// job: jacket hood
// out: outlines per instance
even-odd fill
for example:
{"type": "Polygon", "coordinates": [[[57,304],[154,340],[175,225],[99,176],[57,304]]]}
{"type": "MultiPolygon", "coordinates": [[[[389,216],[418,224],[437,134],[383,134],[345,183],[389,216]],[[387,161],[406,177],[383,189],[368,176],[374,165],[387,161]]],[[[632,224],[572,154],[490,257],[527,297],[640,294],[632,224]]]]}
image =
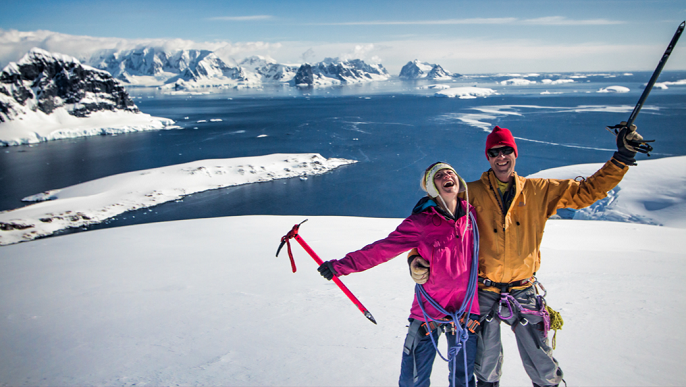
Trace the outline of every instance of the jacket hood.
{"type": "Polygon", "coordinates": [[[462,204],[463,200],[458,198],[457,212],[454,218],[446,211],[437,204],[431,197],[425,196],[419,200],[411,212],[414,214],[425,212],[432,212],[432,209],[437,213],[447,219],[451,219],[455,220],[465,215],[466,213],[464,209],[462,204]]]}

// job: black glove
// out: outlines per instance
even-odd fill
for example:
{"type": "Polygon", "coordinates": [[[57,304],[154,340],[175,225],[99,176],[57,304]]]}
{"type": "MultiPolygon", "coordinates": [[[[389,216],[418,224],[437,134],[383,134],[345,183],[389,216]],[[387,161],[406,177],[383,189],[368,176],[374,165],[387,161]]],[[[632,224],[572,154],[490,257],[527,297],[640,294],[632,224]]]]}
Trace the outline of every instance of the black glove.
{"type": "Polygon", "coordinates": [[[317,270],[319,271],[322,276],[328,280],[332,280],[333,277],[338,275],[334,269],[332,264],[331,261],[326,261],[321,265],[319,266],[317,270]]]}
{"type": "MultiPolygon", "coordinates": [[[[636,126],[632,124],[630,128],[625,126],[617,133],[616,142],[618,150],[614,155],[616,159],[627,165],[637,165],[635,159],[636,153],[642,148],[640,148],[643,142],[643,138],[636,130],[636,126]]],[[[623,121],[620,125],[627,125],[623,121]]]]}

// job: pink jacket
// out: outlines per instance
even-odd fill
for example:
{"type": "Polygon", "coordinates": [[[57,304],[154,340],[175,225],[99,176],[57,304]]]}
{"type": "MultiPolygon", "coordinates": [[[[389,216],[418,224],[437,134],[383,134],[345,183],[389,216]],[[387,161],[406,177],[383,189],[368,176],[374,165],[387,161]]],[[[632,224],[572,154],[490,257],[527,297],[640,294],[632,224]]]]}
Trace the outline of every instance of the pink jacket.
{"type": "MultiPolygon", "coordinates": [[[[460,217],[456,221],[447,219],[436,211],[436,206],[429,206],[418,213],[414,213],[403,221],[389,236],[348,254],[342,260],[332,260],[334,270],[340,275],[344,275],[364,271],[389,260],[416,247],[420,255],[430,263],[430,276],[424,287],[427,293],[446,310],[453,312],[458,310],[465,296],[472,261],[473,243],[472,228],[477,226],[469,221],[469,229],[465,231],[469,217],[465,215],[460,217]]],[[[423,316],[415,294],[410,317],[423,320],[423,316]]],[[[445,317],[425,301],[425,310],[434,319],[445,317]]],[[[473,298],[470,313],[479,314],[479,306],[477,292],[468,296],[473,298]]],[[[465,202],[461,201],[465,214],[468,205],[470,213],[475,214],[474,208],[465,202]]]]}

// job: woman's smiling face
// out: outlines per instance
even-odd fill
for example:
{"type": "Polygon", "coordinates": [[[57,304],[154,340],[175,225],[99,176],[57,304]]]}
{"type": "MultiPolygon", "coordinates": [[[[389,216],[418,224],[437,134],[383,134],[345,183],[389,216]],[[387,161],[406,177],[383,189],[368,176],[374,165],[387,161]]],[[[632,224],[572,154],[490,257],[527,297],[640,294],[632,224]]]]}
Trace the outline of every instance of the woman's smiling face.
{"type": "Polygon", "coordinates": [[[448,169],[443,169],[434,174],[434,183],[438,190],[441,195],[456,195],[459,191],[459,181],[456,174],[452,170],[448,169]]]}

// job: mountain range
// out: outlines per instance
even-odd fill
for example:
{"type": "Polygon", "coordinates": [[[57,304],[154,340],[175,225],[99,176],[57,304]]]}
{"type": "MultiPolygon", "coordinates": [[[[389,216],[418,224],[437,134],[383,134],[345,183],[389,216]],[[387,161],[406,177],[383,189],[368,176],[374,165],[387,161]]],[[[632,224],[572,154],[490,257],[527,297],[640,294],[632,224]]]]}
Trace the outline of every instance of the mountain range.
{"type": "MultiPolygon", "coordinates": [[[[329,58],[315,64],[280,64],[270,57],[252,56],[235,65],[227,63],[209,50],[179,50],[171,52],[150,46],[124,51],[102,51],[92,57],[83,64],[76,58],[35,48],[31,50],[19,61],[10,63],[0,74],[0,122],[15,120],[26,114],[41,112],[48,115],[60,107],[73,117],[85,117],[96,111],[120,111],[139,113],[138,109],[124,88],[125,85],[153,86],[175,90],[205,87],[258,87],[264,84],[282,84],[294,86],[323,86],[352,84],[389,80],[391,76],[382,64],[369,64],[360,59],[344,60],[329,58]]],[[[427,63],[416,60],[407,63],[401,70],[400,78],[409,80],[420,79],[443,80],[458,76],[443,69],[440,65],[427,63]]]]}
{"type": "Polygon", "coordinates": [[[91,66],[109,72],[116,78],[130,85],[152,86],[179,89],[214,86],[249,87],[264,84],[280,84],[316,86],[349,84],[387,80],[391,76],[381,64],[368,64],[361,60],[340,60],[336,58],[328,58],[321,62],[313,64],[280,64],[271,58],[260,56],[250,56],[236,65],[228,64],[209,50],[179,50],[171,52],[151,47],[145,47],[125,51],[104,50],[90,58],[86,63],[91,66]]]}

